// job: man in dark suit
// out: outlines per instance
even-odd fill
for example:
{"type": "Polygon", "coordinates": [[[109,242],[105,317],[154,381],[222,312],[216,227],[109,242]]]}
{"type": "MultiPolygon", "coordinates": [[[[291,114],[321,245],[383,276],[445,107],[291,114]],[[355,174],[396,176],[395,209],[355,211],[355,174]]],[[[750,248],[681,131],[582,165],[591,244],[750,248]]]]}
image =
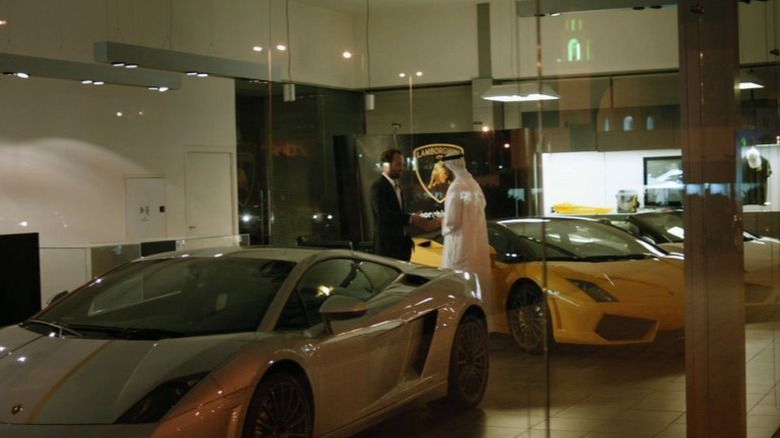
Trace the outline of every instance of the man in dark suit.
{"type": "Polygon", "coordinates": [[[403,153],[397,149],[388,149],[383,152],[380,159],[382,164],[383,173],[373,184],[370,192],[371,206],[374,218],[374,250],[375,254],[407,261],[410,260],[413,247],[412,239],[406,234],[406,227],[410,225],[415,226],[423,230],[428,231],[436,228],[437,222],[428,220],[417,214],[409,214],[405,212],[403,195],[398,181],[402,173],[404,165],[403,153]]]}

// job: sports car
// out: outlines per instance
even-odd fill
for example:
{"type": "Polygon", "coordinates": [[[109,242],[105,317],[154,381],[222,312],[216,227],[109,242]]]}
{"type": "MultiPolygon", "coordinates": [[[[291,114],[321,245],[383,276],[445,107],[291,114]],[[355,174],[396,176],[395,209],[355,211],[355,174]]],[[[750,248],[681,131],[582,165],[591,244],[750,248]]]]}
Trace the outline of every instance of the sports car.
{"type": "Polygon", "coordinates": [[[482,401],[488,374],[488,351],[485,315],[477,282],[460,273],[410,264],[351,250],[302,248],[239,247],[155,255],[126,264],[55,300],[31,318],[0,330],[0,435],[4,438],[31,437],[216,437],[347,436],[415,401],[457,408],[470,408],[482,401]]]}
{"type": "MultiPolygon", "coordinates": [[[[777,302],[780,283],[780,240],[770,237],[760,236],[744,230],[743,235],[744,269],[746,304],[750,305],[761,304],[773,304],[777,302]]],[[[613,217],[613,223],[625,228],[629,231],[670,251],[683,252],[684,227],[682,211],[676,210],[638,213],[618,219],[613,217]]]]}
{"type": "MultiPolygon", "coordinates": [[[[682,257],[665,251],[614,226],[589,219],[557,217],[488,220],[488,239],[496,254],[492,272],[491,306],[488,317],[493,319],[494,331],[511,334],[522,349],[532,353],[539,353],[558,343],[610,345],[654,342],[658,330],[678,330],[683,328],[684,290],[682,257]]],[[[412,261],[437,267],[441,259],[442,242],[440,236],[417,237],[412,261]]]]}

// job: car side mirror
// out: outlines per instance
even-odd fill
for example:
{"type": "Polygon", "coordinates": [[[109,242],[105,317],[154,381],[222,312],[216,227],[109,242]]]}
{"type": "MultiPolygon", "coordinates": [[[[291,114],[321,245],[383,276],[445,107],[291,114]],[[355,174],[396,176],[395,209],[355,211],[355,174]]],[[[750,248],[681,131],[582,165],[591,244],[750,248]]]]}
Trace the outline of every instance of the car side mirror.
{"type": "Polygon", "coordinates": [[[366,303],[357,298],[344,295],[336,295],[328,298],[321,306],[320,311],[327,333],[333,334],[332,321],[345,320],[355,318],[361,316],[366,313],[367,309],[366,303]]]}
{"type": "Polygon", "coordinates": [[[649,236],[645,235],[639,235],[638,237],[646,242],[654,245],[658,245],[658,243],[656,240],[649,236]]]}
{"type": "Polygon", "coordinates": [[[59,301],[65,297],[68,293],[68,290],[64,290],[57,293],[51,297],[46,301],[47,306],[49,306],[59,301]]]}

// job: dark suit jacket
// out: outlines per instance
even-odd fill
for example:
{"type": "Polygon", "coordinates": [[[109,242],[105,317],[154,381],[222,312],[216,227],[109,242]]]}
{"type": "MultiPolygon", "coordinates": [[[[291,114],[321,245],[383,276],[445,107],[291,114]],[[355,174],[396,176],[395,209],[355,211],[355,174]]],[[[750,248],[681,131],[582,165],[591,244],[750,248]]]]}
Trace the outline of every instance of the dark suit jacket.
{"type": "Polygon", "coordinates": [[[406,235],[405,228],[409,224],[410,214],[405,213],[399,204],[393,186],[383,174],[372,185],[370,193],[371,205],[374,218],[374,250],[375,254],[408,261],[411,257],[411,253],[413,244],[411,238],[406,235]]]}

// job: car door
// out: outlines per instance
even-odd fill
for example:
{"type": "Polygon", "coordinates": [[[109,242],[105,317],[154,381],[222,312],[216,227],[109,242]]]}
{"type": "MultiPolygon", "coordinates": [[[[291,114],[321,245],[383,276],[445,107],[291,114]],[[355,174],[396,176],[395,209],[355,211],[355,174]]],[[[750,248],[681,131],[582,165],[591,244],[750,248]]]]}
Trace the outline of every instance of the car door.
{"type": "Polygon", "coordinates": [[[323,321],[318,309],[326,299],[335,294],[347,295],[366,301],[371,308],[365,315],[347,320],[333,322],[334,333],[327,333],[323,330],[312,339],[311,373],[315,396],[315,417],[319,424],[318,430],[329,431],[338,426],[350,423],[370,413],[375,409],[378,399],[398,385],[404,348],[404,326],[398,318],[387,318],[382,310],[386,305],[371,307],[369,301],[378,295],[399,273],[396,269],[377,264],[369,266],[358,260],[350,258],[337,258],[321,261],[311,266],[301,278],[283,313],[281,320],[304,327],[311,327],[313,332],[323,321]]]}

